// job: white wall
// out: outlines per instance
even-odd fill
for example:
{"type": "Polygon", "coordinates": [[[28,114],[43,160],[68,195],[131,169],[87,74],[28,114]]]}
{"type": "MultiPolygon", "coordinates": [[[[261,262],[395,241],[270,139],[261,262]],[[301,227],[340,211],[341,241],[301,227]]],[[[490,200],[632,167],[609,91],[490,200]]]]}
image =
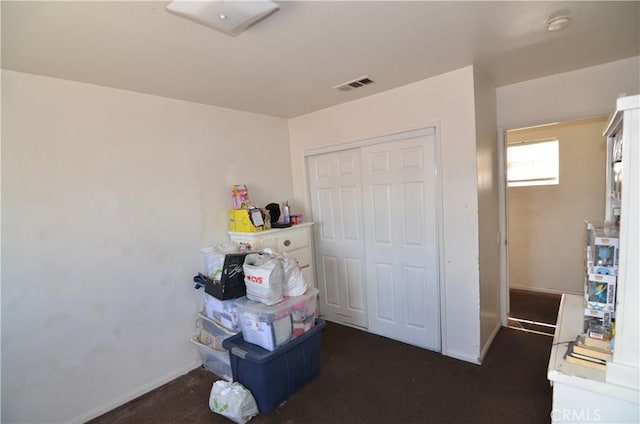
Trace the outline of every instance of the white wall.
{"type": "Polygon", "coordinates": [[[506,130],[535,125],[610,114],[614,107],[617,98],[622,92],[628,95],[640,93],[640,56],[622,60],[506,86],[497,89],[498,116],[498,127],[506,130]]]}
{"type": "Polygon", "coordinates": [[[226,240],[227,211],[231,208],[230,183],[245,183],[258,205],[292,197],[287,120],[2,70],[2,421],[23,423],[83,421],[198,365],[197,351],[188,341],[193,331],[197,302],[191,279],[200,266],[199,247],[226,240]]]}
{"type": "Polygon", "coordinates": [[[480,299],[480,309],[481,357],[486,353],[494,336],[500,328],[500,263],[499,224],[499,207],[498,152],[496,118],[496,97],[495,84],[482,73],[478,68],[474,68],[475,115],[476,135],[478,216],[480,299]]]}
{"type": "Polygon", "coordinates": [[[473,77],[473,67],[467,67],[452,72],[292,119],[289,124],[295,203],[304,205],[306,215],[311,209],[308,202],[304,150],[379,136],[432,125],[438,122],[441,147],[440,158],[442,166],[440,173],[443,189],[444,249],[441,260],[445,268],[440,270],[445,281],[445,301],[442,305],[446,326],[443,330],[443,354],[473,362],[478,361],[480,351],[478,267],[478,222],[473,77]]]}
{"type": "Polygon", "coordinates": [[[557,138],[559,143],[560,172],[558,185],[519,187],[508,187],[509,203],[508,215],[509,235],[509,287],[546,292],[582,294],[585,274],[584,268],[585,220],[596,222],[604,220],[605,196],[606,141],[602,134],[607,122],[607,116],[598,118],[571,121],[559,124],[511,131],[507,132],[507,143],[557,138]]]}

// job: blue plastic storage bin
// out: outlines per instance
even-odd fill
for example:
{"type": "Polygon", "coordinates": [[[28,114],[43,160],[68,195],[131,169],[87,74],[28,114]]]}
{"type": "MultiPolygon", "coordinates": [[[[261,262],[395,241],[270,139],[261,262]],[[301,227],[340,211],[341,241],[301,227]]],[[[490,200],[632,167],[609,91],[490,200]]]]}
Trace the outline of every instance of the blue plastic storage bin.
{"type": "Polygon", "coordinates": [[[316,319],[316,324],[311,330],[272,351],[268,351],[256,345],[246,342],[242,337],[241,333],[224,340],[223,347],[230,351],[230,356],[233,379],[246,387],[252,392],[261,413],[270,413],[281,403],[285,401],[305,384],[320,374],[320,360],[321,330],[327,325],[323,319],[316,319]]]}

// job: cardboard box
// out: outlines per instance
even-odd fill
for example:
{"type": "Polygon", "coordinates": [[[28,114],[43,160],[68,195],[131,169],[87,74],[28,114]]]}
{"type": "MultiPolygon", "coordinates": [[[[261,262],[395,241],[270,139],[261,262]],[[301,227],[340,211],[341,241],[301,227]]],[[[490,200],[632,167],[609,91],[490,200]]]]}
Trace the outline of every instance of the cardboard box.
{"type": "Polygon", "coordinates": [[[255,232],[262,231],[265,226],[261,225],[255,226],[250,217],[250,211],[245,209],[241,209],[239,210],[231,210],[229,213],[229,227],[230,231],[239,232],[255,232]]]}
{"type": "Polygon", "coordinates": [[[588,309],[599,311],[607,311],[611,312],[615,310],[615,305],[616,283],[617,278],[614,276],[598,274],[588,274],[585,284],[585,298],[588,309]]]}
{"type": "Polygon", "coordinates": [[[619,254],[619,238],[616,230],[608,227],[603,227],[591,225],[588,228],[587,263],[590,273],[608,275],[617,275],[619,254]]]}
{"type": "Polygon", "coordinates": [[[584,332],[588,331],[590,327],[599,326],[611,328],[613,320],[615,317],[615,312],[596,310],[585,308],[584,315],[584,319],[585,323],[584,328],[584,332]]]}

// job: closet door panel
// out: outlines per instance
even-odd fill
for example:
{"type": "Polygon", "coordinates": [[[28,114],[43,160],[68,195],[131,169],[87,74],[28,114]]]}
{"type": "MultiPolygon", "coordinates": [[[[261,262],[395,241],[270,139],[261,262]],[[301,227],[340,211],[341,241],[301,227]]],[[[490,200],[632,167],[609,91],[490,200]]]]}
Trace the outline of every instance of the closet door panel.
{"type": "Polygon", "coordinates": [[[325,295],[325,302],[329,305],[339,308],[341,304],[340,297],[340,289],[337,283],[338,281],[338,260],[335,256],[322,255],[322,262],[319,267],[322,271],[322,275],[326,278],[322,279],[325,295]]]}
{"type": "Polygon", "coordinates": [[[388,263],[375,263],[373,267],[373,277],[376,290],[375,289],[376,303],[375,308],[376,320],[383,320],[391,323],[396,320],[395,301],[394,297],[397,291],[395,284],[393,272],[393,265],[388,263]]]}
{"type": "Polygon", "coordinates": [[[369,328],[371,332],[419,346],[435,350],[440,350],[440,336],[436,218],[435,179],[435,139],[432,135],[362,147],[362,174],[367,282],[370,289],[368,300],[369,328]]]}
{"type": "Polygon", "coordinates": [[[411,182],[402,184],[402,203],[405,205],[403,218],[401,222],[402,228],[402,245],[406,247],[412,246],[421,247],[425,245],[424,235],[423,220],[420,214],[423,213],[423,205],[425,205],[425,190],[423,182],[411,182]]]}
{"type": "Polygon", "coordinates": [[[360,155],[359,149],[340,151],[308,157],[309,182],[316,233],[316,261],[318,265],[318,287],[320,291],[320,310],[322,315],[329,320],[367,328],[368,318],[366,307],[366,288],[364,284],[364,246],[363,242],[360,155]]]}
{"type": "Polygon", "coordinates": [[[360,188],[355,186],[349,186],[340,188],[340,197],[342,208],[340,215],[342,219],[341,223],[343,235],[346,240],[354,241],[356,242],[360,240],[361,231],[360,230],[359,204],[357,203],[360,198],[359,192],[360,188]]]}
{"type": "Polygon", "coordinates": [[[366,314],[365,303],[365,294],[363,290],[364,286],[363,273],[363,260],[352,258],[345,258],[346,274],[346,281],[348,289],[348,305],[351,310],[366,314]]]}
{"type": "Polygon", "coordinates": [[[423,312],[428,305],[425,305],[426,293],[426,275],[427,271],[423,268],[409,266],[404,268],[404,278],[407,283],[407,291],[413,295],[406,297],[407,325],[416,328],[423,330],[427,328],[427,323],[425,315],[423,312]]]}
{"type": "Polygon", "coordinates": [[[371,185],[371,198],[373,204],[370,213],[373,218],[373,237],[375,243],[389,245],[392,237],[391,218],[392,211],[391,210],[391,187],[388,185],[371,185]]]}

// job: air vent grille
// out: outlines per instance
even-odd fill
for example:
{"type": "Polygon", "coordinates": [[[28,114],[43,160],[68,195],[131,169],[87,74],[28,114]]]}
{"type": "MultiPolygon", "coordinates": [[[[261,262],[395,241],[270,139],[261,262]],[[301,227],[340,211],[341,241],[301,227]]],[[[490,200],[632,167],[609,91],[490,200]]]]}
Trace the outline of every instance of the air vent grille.
{"type": "Polygon", "coordinates": [[[367,85],[372,84],[374,81],[367,76],[364,76],[359,78],[346,82],[340,84],[333,87],[334,88],[343,91],[347,91],[367,85]]]}

